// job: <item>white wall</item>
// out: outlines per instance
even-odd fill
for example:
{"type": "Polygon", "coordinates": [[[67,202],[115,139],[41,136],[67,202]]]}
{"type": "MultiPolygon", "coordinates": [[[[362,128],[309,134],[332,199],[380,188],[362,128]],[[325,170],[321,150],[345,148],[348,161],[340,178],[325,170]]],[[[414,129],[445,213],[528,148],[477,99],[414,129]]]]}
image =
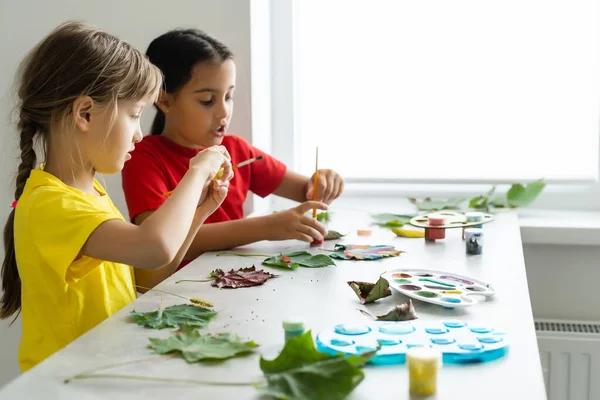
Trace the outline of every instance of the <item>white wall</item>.
{"type": "MultiPolygon", "coordinates": [[[[67,20],[76,19],[91,23],[126,40],[143,52],[153,38],[175,27],[192,27],[201,29],[216,37],[229,46],[234,53],[237,66],[237,84],[235,109],[230,131],[251,141],[250,74],[250,0],[178,0],[168,4],[141,0],[104,0],[96,2],[82,2],[78,0],[58,0],[50,2],[43,0],[0,0],[0,133],[0,222],[3,228],[13,197],[15,172],[19,155],[17,137],[14,125],[9,122],[7,115],[13,105],[10,91],[17,66],[27,51],[59,24],[67,20]]],[[[10,328],[5,320],[0,325],[0,386],[20,372],[16,363],[17,349],[20,337],[20,320],[10,328]]],[[[121,185],[120,175],[105,176],[108,191],[116,205],[127,216],[121,185]]],[[[149,128],[153,115],[152,109],[147,109],[143,119],[144,127],[149,128]]]]}

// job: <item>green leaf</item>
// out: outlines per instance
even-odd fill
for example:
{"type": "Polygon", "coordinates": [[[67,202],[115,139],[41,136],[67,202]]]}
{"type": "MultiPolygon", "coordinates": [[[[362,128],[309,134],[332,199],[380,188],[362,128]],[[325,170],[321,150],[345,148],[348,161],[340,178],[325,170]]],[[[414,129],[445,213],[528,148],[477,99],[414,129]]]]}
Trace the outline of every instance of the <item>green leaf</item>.
{"type": "Polygon", "coordinates": [[[317,214],[316,219],[321,222],[329,222],[332,214],[334,214],[331,212],[321,212],[317,214]]]}
{"type": "Polygon", "coordinates": [[[525,207],[532,203],[538,196],[543,191],[545,184],[542,179],[530,183],[524,187],[522,184],[513,184],[507,193],[507,201],[509,206],[514,207],[525,207]]]}
{"type": "Polygon", "coordinates": [[[210,320],[216,316],[217,312],[208,308],[196,305],[186,304],[181,304],[150,312],[142,312],[132,311],[131,314],[135,323],[140,326],[155,329],[161,329],[169,327],[176,328],[186,325],[203,328],[207,326],[210,320]]]}
{"type": "Polygon", "coordinates": [[[287,268],[296,268],[299,266],[311,268],[323,267],[331,265],[335,265],[334,261],[328,256],[323,254],[313,255],[305,251],[300,251],[276,256],[268,258],[263,261],[263,265],[275,266],[287,268]]]}
{"type": "Polygon", "coordinates": [[[360,369],[374,353],[369,353],[363,356],[332,356],[316,350],[310,330],[303,334],[288,340],[278,357],[273,360],[260,359],[260,367],[267,379],[267,384],[262,394],[281,399],[297,399],[301,400],[326,399],[336,400],[346,398],[364,378],[364,374],[360,369]]]}
{"type": "Polygon", "coordinates": [[[179,330],[174,332],[166,339],[150,338],[150,347],[158,354],[165,354],[175,352],[179,353],[189,363],[212,360],[225,360],[243,354],[252,353],[257,346],[256,342],[250,341],[243,342],[236,334],[230,333],[222,333],[201,335],[198,331],[189,326],[184,326],[179,330]]]}
{"type": "Polygon", "coordinates": [[[373,302],[379,299],[384,297],[391,296],[391,291],[389,287],[389,282],[385,278],[381,277],[375,284],[367,282],[351,281],[347,282],[359,298],[362,305],[373,302]]]}
{"type": "Polygon", "coordinates": [[[329,230],[327,234],[324,238],[324,240],[336,240],[346,236],[345,234],[341,234],[340,232],[332,230],[329,230]]]}
{"type": "Polygon", "coordinates": [[[372,215],[372,217],[375,221],[374,223],[382,227],[391,228],[400,227],[410,222],[410,220],[416,215],[395,214],[386,213],[378,214],[372,215]]]}
{"type": "Polygon", "coordinates": [[[454,198],[434,200],[428,197],[424,199],[410,198],[408,199],[412,204],[416,205],[419,210],[424,211],[437,211],[447,209],[455,210],[460,209],[461,205],[466,199],[460,199],[454,198]]]}

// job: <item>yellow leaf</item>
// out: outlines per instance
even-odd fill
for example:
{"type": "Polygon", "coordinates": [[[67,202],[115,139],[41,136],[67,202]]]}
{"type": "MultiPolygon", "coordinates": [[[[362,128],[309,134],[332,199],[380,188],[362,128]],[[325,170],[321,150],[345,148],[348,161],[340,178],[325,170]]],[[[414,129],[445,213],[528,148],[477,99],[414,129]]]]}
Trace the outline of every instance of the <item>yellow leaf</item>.
{"type": "Polygon", "coordinates": [[[407,229],[397,228],[392,229],[392,230],[397,236],[411,238],[423,238],[425,234],[422,230],[407,229]]]}

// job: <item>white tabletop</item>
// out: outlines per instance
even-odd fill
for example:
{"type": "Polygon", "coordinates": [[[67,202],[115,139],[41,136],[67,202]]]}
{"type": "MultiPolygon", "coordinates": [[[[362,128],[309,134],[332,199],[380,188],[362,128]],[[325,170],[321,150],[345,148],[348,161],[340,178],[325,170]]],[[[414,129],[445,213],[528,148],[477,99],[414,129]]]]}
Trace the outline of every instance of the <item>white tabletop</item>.
{"type": "MultiPolygon", "coordinates": [[[[419,319],[462,319],[466,321],[489,322],[504,329],[510,341],[510,350],[506,356],[493,362],[456,366],[444,366],[440,371],[437,396],[431,399],[476,399],[497,400],[514,399],[545,400],[546,396],[534,327],[517,216],[513,213],[504,213],[484,226],[485,242],[482,256],[465,255],[465,243],[461,238],[461,229],[448,230],[445,239],[431,243],[420,239],[398,238],[389,230],[373,227],[373,236],[356,237],[356,228],[370,228],[369,216],[362,212],[338,210],[328,227],[350,234],[342,240],[325,242],[324,248],[333,248],[333,243],[372,244],[389,244],[407,252],[398,257],[375,261],[335,261],[338,266],[323,268],[300,268],[290,271],[260,266],[262,259],[205,254],[161,284],[157,288],[190,297],[197,297],[213,302],[219,316],[208,325],[207,332],[233,331],[260,344],[259,354],[231,359],[219,365],[188,364],[181,358],[162,359],[115,368],[102,372],[221,381],[257,381],[263,377],[258,362],[260,353],[272,359],[283,346],[284,334],[280,323],[288,316],[303,316],[314,336],[322,329],[338,323],[370,321],[357,308],[368,309],[371,314],[380,315],[408,298],[397,293],[366,307],[362,306],[346,282],[352,280],[375,281],[383,271],[400,268],[429,268],[462,274],[493,284],[497,292],[494,298],[464,309],[447,309],[417,300],[413,301],[419,319]],[[279,275],[262,286],[236,289],[217,289],[206,283],[174,283],[182,279],[205,279],[212,270],[248,267],[253,265],[279,275]]],[[[153,357],[148,345],[148,337],[167,338],[171,329],[155,330],[139,327],[129,319],[130,310],[153,311],[161,304],[167,306],[186,302],[179,298],[155,292],[149,292],[65,348],[2,388],[0,399],[134,399],[247,399],[258,398],[258,391],[251,387],[221,387],[111,379],[90,379],[64,384],[62,380],[83,371],[108,364],[153,357]]],[[[351,394],[349,399],[410,399],[406,365],[370,366],[364,368],[366,377],[351,394]]],[[[274,254],[301,250],[318,251],[299,241],[263,242],[239,249],[245,252],[274,254]]]]}

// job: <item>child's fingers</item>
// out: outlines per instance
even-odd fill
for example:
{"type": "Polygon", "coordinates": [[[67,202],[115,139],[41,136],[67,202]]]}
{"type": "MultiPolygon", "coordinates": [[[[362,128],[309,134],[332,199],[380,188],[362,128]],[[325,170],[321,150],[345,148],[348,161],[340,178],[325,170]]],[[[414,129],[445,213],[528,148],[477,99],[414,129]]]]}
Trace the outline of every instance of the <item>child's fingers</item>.
{"type": "Polygon", "coordinates": [[[307,201],[303,203],[296,207],[296,209],[299,213],[303,214],[313,209],[326,210],[328,209],[328,205],[322,202],[318,201],[307,201]]]}
{"type": "Polygon", "coordinates": [[[333,200],[333,193],[335,189],[335,178],[334,174],[329,174],[326,178],[326,186],[324,190],[323,197],[323,202],[327,203],[333,200]]]}
{"type": "Polygon", "coordinates": [[[315,240],[323,240],[323,235],[318,231],[315,229],[309,226],[305,225],[300,225],[297,229],[297,231],[306,235],[310,237],[315,240]]]}
{"type": "Polygon", "coordinates": [[[324,236],[327,234],[327,230],[323,224],[322,224],[317,220],[313,218],[303,215],[302,216],[300,222],[304,225],[311,227],[316,230],[318,231],[324,236]]]}
{"type": "Polygon", "coordinates": [[[293,238],[304,242],[311,243],[314,239],[310,236],[303,233],[297,231],[293,238]]]}

